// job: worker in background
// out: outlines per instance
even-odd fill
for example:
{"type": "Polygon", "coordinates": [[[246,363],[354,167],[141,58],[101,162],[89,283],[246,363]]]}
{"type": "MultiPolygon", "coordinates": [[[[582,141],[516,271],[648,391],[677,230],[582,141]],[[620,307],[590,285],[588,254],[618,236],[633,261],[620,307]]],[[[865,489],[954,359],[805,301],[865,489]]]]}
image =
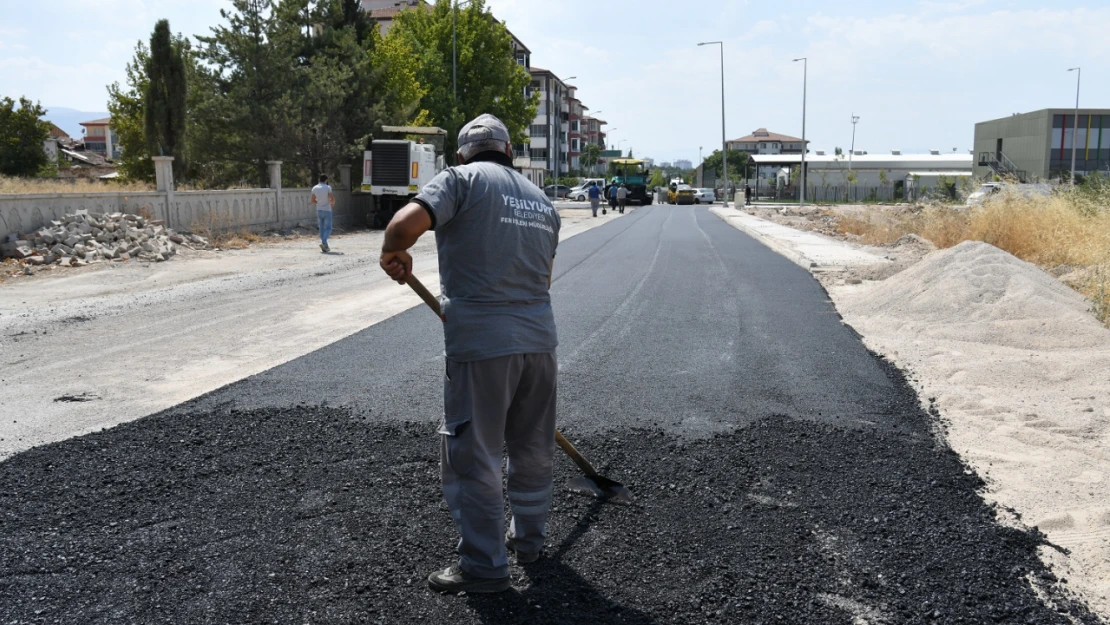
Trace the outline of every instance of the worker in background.
{"type": "Polygon", "coordinates": [[[332,188],[328,183],[328,175],[320,175],[318,184],[311,189],[310,196],[310,203],[316,206],[318,220],[319,234],[321,241],[320,247],[323,253],[331,252],[328,242],[333,226],[333,214],[332,210],[335,201],[332,188]]]}
{"type": "Polygon", "coordinates": [[[752,190],[749,184],[745,184],[744,192],[745,198],[745,205],[750,206],[752,197],[752,190]]]}
{"type": "Polygon", "coordinates": [[[619,213],[624,214],[627,201],[628,194],[628,190],[625,184],[622,183],[617,191],[617,199],[619,207],[619,213]]]}
{"type": "MultiPolygon", "coordinates": [[[[588,195],[593,216],[597,217],[600,201],[601,191],[596,181],[593,181],[588,191],[588,195]]],[[[603,213],[604,215],[604,208],[603,213]]]]}
{"type": "Polygon", "coordinates": [[[386,229],[380,265],[392,279],[403,282],[412,275],[412,259],[408,251],[425,232],[434,229],[439,256],[446,357],[443,420],[441,426],[441,472],[445,499],[460,536],[457,562],[428,576],[429,587],[440,592],[500,592],[510,588],[508,549],[515,551],[518,563],[534,562],[542,554],[551,499],[556,408],[557,336],[549,291],[561,220],[549,197],[512,168],[510,133],[502,121],[487,113],[466,124],[458,135],[458,165],[439,174],[404,208],[396,214],[386,229]],[[509,455],[507,483],[512,520],[506,533],[502,485],[502,445],[509,455]]]}

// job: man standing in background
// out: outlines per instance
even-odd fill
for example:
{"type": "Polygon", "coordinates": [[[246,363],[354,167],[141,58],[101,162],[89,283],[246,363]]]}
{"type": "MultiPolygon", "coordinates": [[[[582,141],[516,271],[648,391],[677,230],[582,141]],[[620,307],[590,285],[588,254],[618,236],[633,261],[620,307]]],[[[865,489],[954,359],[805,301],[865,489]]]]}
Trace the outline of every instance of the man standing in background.
{"type": "Polygon", "coordinates": [[[588,192],[592,213],[595,218],[598,212],[601,194],[601,191],[595,180],[591,185],[588,192]]]}
{"type": "Polygon", "coordinates": [[[623,214],[625,211],[625,207],[627,202],[628,190],[625,184],[622,183],[617,191],[617,198],[619,209],[620,214],[623,214]]]}
{"type": "Polygon", "coordinates": [[[311,189],[311,196],[310,203],[316,205],[317,209],[319,232],[321,240],[320,249],[325,253],[329,252],[328,239],[332,230],[334,197],[331,186],[327,184],[328,175],[320,175],[318,184],[311,189]]]}

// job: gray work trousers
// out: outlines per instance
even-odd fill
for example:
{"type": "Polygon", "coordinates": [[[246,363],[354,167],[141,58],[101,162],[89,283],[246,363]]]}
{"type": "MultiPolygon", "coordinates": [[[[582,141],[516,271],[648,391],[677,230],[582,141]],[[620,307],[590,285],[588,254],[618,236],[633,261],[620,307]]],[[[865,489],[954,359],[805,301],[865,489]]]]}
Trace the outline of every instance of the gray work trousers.
{"type": "Polygon", "coordinates": [[[444,391],[445,415],[441,429],[441,472],[445,498],[461,539],[458,546],[460,568],[474,576],[497,579],[509,575],[504,526],[505,520],[502,480],[503,443],[508,451],[508,494],[512,517],[510,532],[516,550],[535,554],[543,549],[552,493],[552,472],[556,410],[557,360],[553,354],[518,354],[471,362],[447,361],[444,391]]]}

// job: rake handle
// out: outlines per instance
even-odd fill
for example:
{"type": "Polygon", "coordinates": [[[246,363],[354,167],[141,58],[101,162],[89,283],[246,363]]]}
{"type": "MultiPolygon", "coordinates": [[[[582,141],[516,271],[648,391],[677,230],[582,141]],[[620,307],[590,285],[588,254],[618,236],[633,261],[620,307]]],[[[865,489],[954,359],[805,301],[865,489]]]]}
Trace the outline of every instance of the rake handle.
{"type": "Polygon", "coordinates": [[[563,435],[559,430],[555,430],[555,440],[559,447],[570,457],[583,473],[587,477],[591,478],[598,477],[598,474],[591,464],[563,435]]]}
{"type": "MultiPolygon", "coordinates": [[[[558,445],[573,461],[587,477],[597,477],[598,473],[591,464],[563,435],[560,431],[555,430],[555,440],[558,445]]],[[[406,278],[406,282],[435,313],[443,320],[445,319],[438,299],[430,293],[420,280],[413,275],[406,278]]]]}
{"type": "Polygon", "coordinates": [[[441,321],[445,321],[445,317],[442,312],[441,306],[439,300],[433,295],[428,290],[413,274],[406,278],[406,282],[427,305],[432,309],[435,314],[441,318],[441,321]]]}

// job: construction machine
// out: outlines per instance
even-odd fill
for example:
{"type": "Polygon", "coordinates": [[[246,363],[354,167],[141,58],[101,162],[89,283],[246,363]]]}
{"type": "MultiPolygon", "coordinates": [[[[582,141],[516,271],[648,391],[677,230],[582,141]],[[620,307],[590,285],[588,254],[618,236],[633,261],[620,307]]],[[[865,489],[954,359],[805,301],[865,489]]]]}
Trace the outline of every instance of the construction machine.
{"type": "Polygon", "coordinates": [[[426,184],[446,167],[444,156],[446,130],[435,127],[403,126],[382,126],[383,138],[371,138],[364,153],[361,191],[373,195],[373,206],[367,213],[367,224],[370,228],[379,229],[384,228],[396,213],[421,191],[426,184]]]}

